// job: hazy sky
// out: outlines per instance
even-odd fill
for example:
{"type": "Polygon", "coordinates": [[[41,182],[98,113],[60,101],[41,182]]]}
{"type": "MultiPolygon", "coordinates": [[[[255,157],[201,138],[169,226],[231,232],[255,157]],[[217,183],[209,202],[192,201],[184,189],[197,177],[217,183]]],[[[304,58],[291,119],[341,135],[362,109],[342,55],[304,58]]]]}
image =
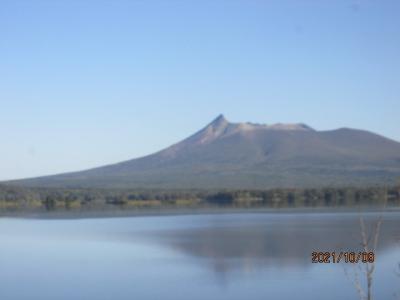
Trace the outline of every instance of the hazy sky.
{"type": "Polygon", "coordinates": [[[165,147],[195,132],[222,112],[232,122],[249,121],[263,123],[288,122],[303,122],[319,130],[347,127],[367,129],[400,141],[400,1],[324,1],[212,0],[186,1],[52,0],[46,1],[24,0],[0,0],[0,135],[3,141],[0,150],[0,180],[42,175],[83,169],[145,155],[165,147]]]}

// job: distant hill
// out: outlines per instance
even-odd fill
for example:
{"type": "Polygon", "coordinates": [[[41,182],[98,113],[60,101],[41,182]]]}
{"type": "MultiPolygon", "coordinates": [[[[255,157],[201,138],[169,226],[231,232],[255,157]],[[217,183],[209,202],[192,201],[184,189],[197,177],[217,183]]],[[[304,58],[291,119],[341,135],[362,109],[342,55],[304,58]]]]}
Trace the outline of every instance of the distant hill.
{"type": "Polygon", "coordinates": [[[144,157],[83,171],[43,177],[6,182],[10,184],[25,186],[58,187],[148,188],[237,188],[258,189],[276,187],[308,187],[389,184],[400,182],[400,143],[367,131],[344,128],[327,131],[317,131],[304,124],[282,124],[268,125],[248,123],[230,123],[221,114],[204,128],[188,138],[161,151],[144,157]]]}

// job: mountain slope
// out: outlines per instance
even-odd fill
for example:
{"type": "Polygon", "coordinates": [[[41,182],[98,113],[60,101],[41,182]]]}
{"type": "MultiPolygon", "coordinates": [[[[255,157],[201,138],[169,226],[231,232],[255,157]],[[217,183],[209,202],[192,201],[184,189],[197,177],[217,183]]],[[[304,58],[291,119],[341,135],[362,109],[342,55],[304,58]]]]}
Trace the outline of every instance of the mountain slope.
{"type": "Polygon", "coordinates": [[[163,150],[148,156],[85,171],[14,181],[8,183],[27,186],[82,187],[128,188],[259,188],[282,187],[315,187],[333,185],[393,184],[400,178],[400,143],[366,131],[345,128],[329,131],[317,131],[303,124],[284,124],[266,125],[247,123],[230,123],[221,115],[204,128],[188,138],[163,150]]]}

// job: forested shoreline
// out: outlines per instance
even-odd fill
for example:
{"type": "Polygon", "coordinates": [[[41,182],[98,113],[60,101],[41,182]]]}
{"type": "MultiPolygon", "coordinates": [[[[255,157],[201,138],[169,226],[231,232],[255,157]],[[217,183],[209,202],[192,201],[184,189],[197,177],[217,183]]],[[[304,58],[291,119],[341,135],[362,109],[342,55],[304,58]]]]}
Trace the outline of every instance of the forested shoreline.
{"type": "Polygon", "coordinates": [[[319,207],[343,207],[366,206],[382,206],[385,202],[387,206],[400,207],[400,185],[388,187],[358,187],[329,188],[287,189],[282,188],[263,190],[183,190],[117,189],[71,189],[49,188],[31,188],[0,185],[0,213],[32,211],[85,211],[115,209],[132,210],[144,208],[179,208],[184,207],[188,208],[207,207],[222,207],[255,208],[259,207],[274,208],[319,207]]]}

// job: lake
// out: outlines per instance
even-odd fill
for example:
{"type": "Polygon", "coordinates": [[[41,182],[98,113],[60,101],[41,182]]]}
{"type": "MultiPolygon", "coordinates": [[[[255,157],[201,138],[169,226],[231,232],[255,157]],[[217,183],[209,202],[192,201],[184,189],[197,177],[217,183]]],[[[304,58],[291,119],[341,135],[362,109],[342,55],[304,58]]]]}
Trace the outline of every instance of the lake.
{"type": "MultiPolygon", "coordinates": [[[[38,299],[42,300],[67,299],[169,299],[173,300],[186,299],[360,299],[352,282],[357,274],[361,275],[360,280],[365,287],[365,277],[359,272],[366,264],[335,263],[311,263],[312,251],[360,251],[361,238],[358,212],[263,212],[258,213],[197,214],[160,216],[141,216],[117,218],[67,219],[34,219],[0,218],[0,299],[38,299]]],[[[400,257],[400,212],[387,212],[382,214],[383,220],[376,257],[376,269],[374,273],[373,288],[374,299],[393,299],[396,293],[400,296],[400,278],[397,274],[400,257]]],[[[380,213],[368,212],[362,214],[368,228],[372,228],[380,213]]]]}

